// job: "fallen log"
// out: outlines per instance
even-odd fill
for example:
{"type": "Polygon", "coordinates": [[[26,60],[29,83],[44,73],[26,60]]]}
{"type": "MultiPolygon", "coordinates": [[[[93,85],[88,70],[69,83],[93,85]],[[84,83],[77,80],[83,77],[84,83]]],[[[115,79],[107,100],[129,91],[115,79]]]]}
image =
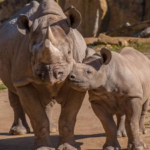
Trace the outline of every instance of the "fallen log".
{"type": "Polygon", "coordinates": [[[94,37],[88,38],[84,38],[86,43],[86,44],[90,45],[89,44],[97,43],[95,44],[101,44],[108,45],[106,44],[116,45],[120,45],[119,43],[123,41],[126,41],[128,43],[142,43],[142,44],[146,43],[150,43],[150,38],[146,38],[130,37],[111,37],[107,35],[103,34],[100,34],[98,38],[92,38],[94,37]]]}

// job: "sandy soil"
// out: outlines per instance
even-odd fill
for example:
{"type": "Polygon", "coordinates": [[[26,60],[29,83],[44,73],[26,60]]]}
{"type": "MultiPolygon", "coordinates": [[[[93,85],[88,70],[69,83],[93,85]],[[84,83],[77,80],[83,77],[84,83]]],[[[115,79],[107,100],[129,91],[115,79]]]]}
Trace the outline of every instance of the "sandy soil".
{"type": "MultiPolygon", "coordinates": [[[[82,150],[88,149],[93,150],[97,150],[102,149],[102,147],[105,141],[105,134],[102,126],[100,122],[96,116],[94,114],[88,101],[88,96],[86,96],[86,97],[78,115],[77,120],[77,122],[75,128],[75,138],[78,143],[78,145],[80,145],[82,150]]],[[[33,141],[34,137],[33,136],[33,132],[29,134],[22,136],[13,136],[8,134],[8,132],[12,124],[13,120],[13,112],[8,100],[7,90],[2,90],[4,91],[0,91],[0,150],[30,150],[33,145],[33,141]]],[[[150,114],[148,114],[146,118],[146,123],[148,134],[142,136],[143,139],[147,144],[150,148],[150,114]]],[[[57,125],[60,112],[60,106],[56,105],[53,111],[54,115],[55,113],[54,120],[57,125]]],[[[51,135],[51,139],[53,143],[54,147],[57,147],[58,141],[59,140],[58,136],[58,132],[56,133],[51,135]]],[[[119,138],[120,146],[121,144],[122,149],[126,149],[127,142],[127,138],[119,138]]]]}

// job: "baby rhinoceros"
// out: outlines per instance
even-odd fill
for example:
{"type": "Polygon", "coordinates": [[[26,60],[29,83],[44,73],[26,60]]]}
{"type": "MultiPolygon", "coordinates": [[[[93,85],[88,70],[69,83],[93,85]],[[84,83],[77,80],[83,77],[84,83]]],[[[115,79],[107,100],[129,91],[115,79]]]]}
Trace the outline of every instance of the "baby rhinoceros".
{"type": "Polygon", "coordinates": [[[139,132],[140,124],[139,126],[139,121],[142,120],[141,125],[142,123],[144,128],[144,119],[150,95],[150,60],[145,56],[141,53],[131,47],[127,47],[122,49],[119,53],[112,52],[106,48],[102,48],[101,51],[85,58],[83,64],[79,63],[75,64],[73,69],[69,77],[69,82],[70,86],[78,90],[83,91],[88,90],[89,94],[89,99],[91,103],[93,109],[95,113],[102,123],[106,133],[106,141],[102,149],[112,150],[120,149],[120,146],[117,140],[117,128],[112,115],[119,113],[125,113],[126,117],[125,124],[126,129],[128,138],[128,150],[141,150],[146,149],[146,145],[140,137],[139,132]]]}

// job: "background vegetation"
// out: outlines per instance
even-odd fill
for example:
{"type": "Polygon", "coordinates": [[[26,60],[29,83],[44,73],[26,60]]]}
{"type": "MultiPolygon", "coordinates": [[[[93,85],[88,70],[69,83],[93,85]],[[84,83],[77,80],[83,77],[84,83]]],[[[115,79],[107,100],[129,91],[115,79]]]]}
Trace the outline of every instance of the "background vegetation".
{"type": "Polygon", "coordinates": [[[3,90],[8,88],[3,84],[0,85],[0,90],[3,90]]]}

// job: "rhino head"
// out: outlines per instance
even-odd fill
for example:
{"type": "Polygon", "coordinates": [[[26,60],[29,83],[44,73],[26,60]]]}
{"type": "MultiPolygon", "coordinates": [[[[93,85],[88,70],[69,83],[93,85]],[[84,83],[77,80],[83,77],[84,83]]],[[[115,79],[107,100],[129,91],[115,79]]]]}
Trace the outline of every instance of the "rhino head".
{"type": "Polygon", "coordinates": [[[17,21],[17,27],[20,33],[21,33],[27,37],[28,39],[29,50],[31,55],[31,64],[33,72],[34,75],[37,80],[43,83],[50,84],[54,85],[53,84],[61,82],[65,80],[71,71],[73,66],[74,61],[73,56],[74,47],[73,42],[74,38],[73,31],[72,29],[76,29],[79,25],[81,22],[81,16],[79,12],[73,7],[71,7],[65,12],[69,15],[66,17],[59,6],[52,0],[44,0],[40,5],[32,21],[25,15],[20,15],[17,21]]]}
{"type": "Polygon", "coordinates": [[[75,89],[80,91],[84,91],[88,90],[95,89],[103,85],[105,85],[106,78],[107,74],[105,69],[107,65],[110,61],[112,56],[111,51],[110,51],[106,48],[102,48],[100,52],[95,53],[91,56],[87,56],[83,61],[83,63],[78,63],[74,64],[74,66],[72,72],[70,73],[68,82],[71,87],[75,89]]]}

